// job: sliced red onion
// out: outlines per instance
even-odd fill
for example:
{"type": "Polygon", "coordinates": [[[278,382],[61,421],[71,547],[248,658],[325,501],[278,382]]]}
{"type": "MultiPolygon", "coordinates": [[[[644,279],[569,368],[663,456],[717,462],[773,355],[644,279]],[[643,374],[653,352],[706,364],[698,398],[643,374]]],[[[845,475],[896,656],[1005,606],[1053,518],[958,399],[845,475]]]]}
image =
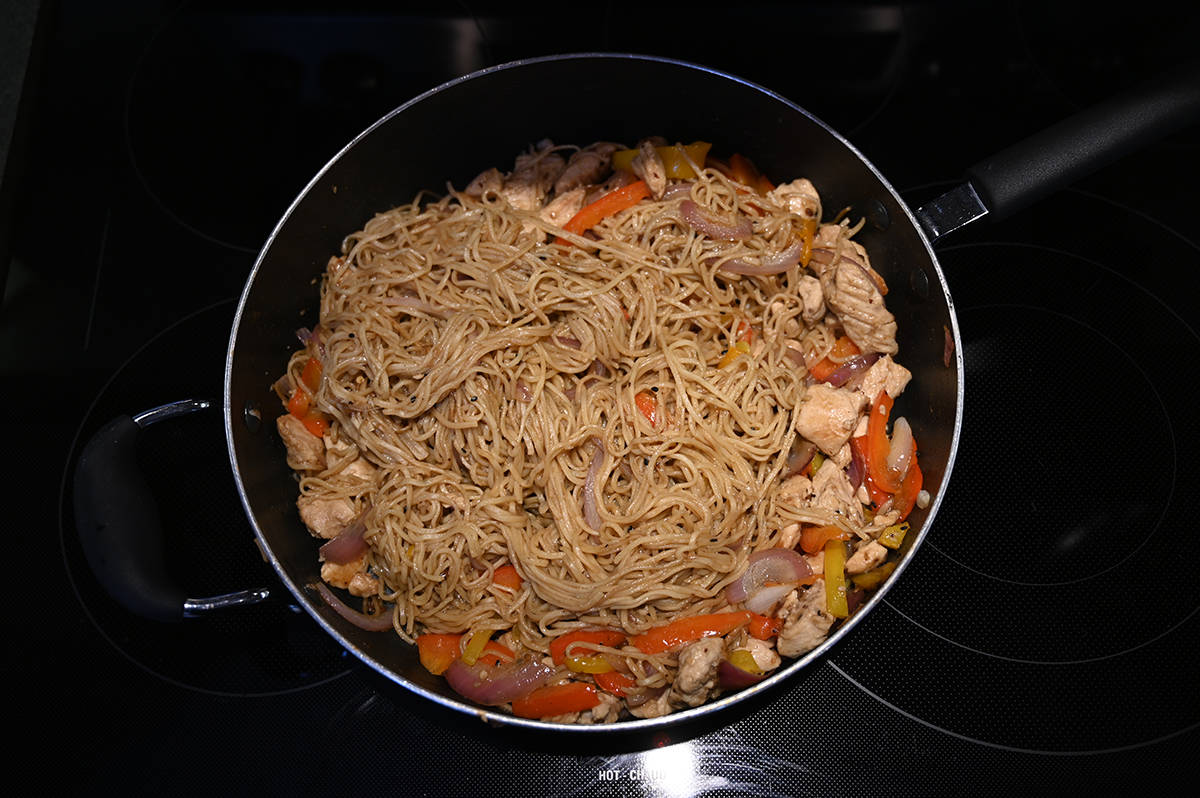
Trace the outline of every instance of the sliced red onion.
{"type": "Polygon", "coordinates": [[[787,478],[801,472],[812,460],[817,450],[817,445],[804,438],[797,436],[790,450],[782,477],[787,478]]]}
{"type": "Polygon", "coordinates": [[[686,181],[684,182],[674,183],[666,188],[662,196],[662,201],[668,201],[689,196],[693,185],[693,181],[686,181]]]}
{"type": "Polygon", "coordinates": [[[608,377],[610,372],[603,362],[596,358],[589,367],[587,373],[590,376],[594,376],[602,378],[608,377]]]}
{"type": "Polygon", "coordinates": [[[319,550],[319,556],[321,560],[337,564],[345,564],[355,561],[368,550],[369,546],[364,538],[366,527],[366,511],[346,527],[336,536],[321,546],[319,550]]]}
{"type": "Polygon", "coordinates": [[[726,599],[732,604],[743,602],[762,587],[768,581],[780,583],[795,583],[811,575],[811,569],[806,559],[800,554],[792,549],[772,548],[755,552],[750,555],[747,570],[740,578],[726,588],[726,599]]]}
{"type": "Polygon", "coordinates": [[[310,341],[314,339],[314,334],[308,327],[302,327],[296,330],[296,335],[300,342],[306,346],[307,346],[310,341]]]}
{"type": "Polygon", "coordinates": [[[533,400],[533,393],[523,379],[519,379],[515,385],[515,392],[518,399],[523,402],[529,402],[533,400]]]}
{"type": "Polygon", "coordinates": [[[848,613],[852,615],[864,603],[866,592],[863,588],[857,588],[848,592],[846,597],[848,613]]]}
{"type": "Polygon", "coordinates": [[[803,242],[799,241],[785,249],[762,257],[759,264],[753,264],[741,259],[731,259],[721,264],[719,270],[743,275],[756,276],[772,275],[784,273],[799,263],[803,250],[803,242]]]}
{"type": "Polygon", "coordinates": [[[774,606],[796,587],[795,581],[762,587],[752,593],[745,601],[743,605],[747,610],[760,615],[770,615],[774,606]]]}
{"type": "Polygon", "coordinates": [[[880,353],[870,353],[863,355],[856,356],[846,361],[827,377],[825,381],[835,387],[852,386],[862,380],[862,376],[880,357],[880,353]]]}
{"type": "Polygon", "coordinates": [[[488,706],[498,706],[523,697],[547,683],[555,675],[556,669],[530,657],[506,666],[493,666],[478,664],[469,667],[460,659],[454,661],[444,673],[445,678],[455,692],[476,703],[488,706]]]}
{"type": "Polygon", "coordinates": [[[722,659],[718,667],[718,678],[720,686],[725,689],[732,690],[743,689],[759,682],[765,678],[765,674],[755,674],[737,667],[726,659],[722,659]]]}
{"type": "Polygon", "coordinates": [[[857,491],[862,484],[866,471],[865,457],[860,447],[856,446],[851,446],[851,460],[845,470],[853,491],[857,491]]]}
{"type": "Polygon", "coordinates": [[[898,417],[893,424],[891,447],[887,459],[887,468],[902,477],[906,474],[911,463],[914,449],[914,441],[911,427],[905,417],[898,417]]]}
{"type": "Polygon", "coordinates": [[[555,340],[560,344],[569,348],[577,350],[582,349],[582,342],[575,338],[570,336],[561,336],[555,336],[555,340]]]}
{"type": "Polygon", "coordinates": [[[392,615],[389,611],[377,616],[368,616],[350,607],[340,600],[324,582],[318,582],[313,585],[323,600],[340,616],[356,626],[367,631],[376,632],[388,631],[393,629],[392,615]]]}
{"type": "Polygon", "coordinates": [[[687,199],[680,203],[680,214],[683,221],[696,230],[709,238],[721,240],[742,240],[750,237],[753,233],[752,223],[747,219],[742,219],[738,224],[727,224],[719,222],[711,218],[691,199],[687,199]]]}
{"type": "Polygon", "coordinates": [[[582,505],[585,523],[593,530],[599,530],[602,523],[598,511],[598,504],[596,482],[603,465],[604,457],[604,446],[598,439],[593,438],[594,451],[585,481],[582,505]]]}

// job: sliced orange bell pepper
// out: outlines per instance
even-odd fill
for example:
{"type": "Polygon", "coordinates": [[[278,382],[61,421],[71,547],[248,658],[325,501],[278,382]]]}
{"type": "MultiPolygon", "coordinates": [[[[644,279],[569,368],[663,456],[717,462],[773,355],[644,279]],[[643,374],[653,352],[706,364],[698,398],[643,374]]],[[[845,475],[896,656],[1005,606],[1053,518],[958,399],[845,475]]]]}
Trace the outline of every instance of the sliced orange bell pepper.
{"type": "Polygon", "coordinates": [[[782,629],[783,623],[782,619],[765,616],[760,614],[753,614],[748,626],[748,631],[751,636],[760,640],[766,640],[779,634],[782,629]]]}
{"type": "Polygon", "coordinates": [[[509,564],[497,568],[493,573],[493,583],[512,590],[517,593],[521,588],[523,581],[516,569],[513,565],[509,564]]]}
{"type": "Polygon", "coordinates": [[[432,674],[439,675],[446,671],[453,662],[459,658],[461,634],[442,634],[426,633],[416,638],[420,663],[432,674]]]}
{"type": "Polygon", "coordinates": [[[893,497],[893,508],[900,510],[900,520],[904,520],[910,514],[916,503],[919,494],[923,487],[923,475],[917,462],[915,450],[913,459],[899,489],[893,497]]]}
{"type": "Polygon", "coordinates": [[[635,404],[638,409],[651,425],[653,427],[657,428],[660,420],[658,401],[654,393],[647,391],[639,391],[634,397],[635,404]]]}
{"type": "Polygon", "coordinates": [[[887,466],[887,460],[891,447],[891,442],[886,431],[894,401],[886,391],[880,392],[870,410],[865,451],[867,472],[875,485],[881,490],[889,494],[895,494],[901,487],[901,475],[887,466]]]}
{"type": "MultiPolygon", "coordinates": [[[[695,142],[688,145],[667,145],[654,148],[662,160],[667,177],[675,179],[692,179],[698,176],[690,164],[689,159],[704,168],[711,142],[695,142]]],[[[630,170],[634,159],[639,153],[639,149],[630,149],[614,152],[612,158],[612,166],[614,170],[630,170]]]]}
{"type": "Polygon", "coordinates": [[[630,639],[631,644],[645,653],[651,654],[668,651],[707,637],[723,636],[750,622],[753,613],[746,611],[719,613],[683,618],[645,632],[630,639]]]}
{"type": "Polygon", "coordinates": [[[820,526],[804,526],[801,531],[800,542],[801,549],[807,554],[816,554],[824,549],[827,542],[831,540],[845,540],[850,538],[850,533],[834,525],[824,525],[820,526]]]}
{"type": "MultiPolygon", "coordinates": [[[[644,180],[640,180],[605,194],[576,213],[564,226],[565,230],[579,235],[597,224],[605,218],[633,206],[651,194],[649,188],[644,180]]],[[[556,243],[565,245],[573,243],[560,236],[556,238],[556,243]]]]}
{"type": "Polygon", "coordinates": [[[315,357],[310,357],[303,368],[301,375],[301,381],[313,392],[317,391],[320,385],[323,369],[321,361],[315,357]]]}
{"type": "MultiPolygon", "coordinates": [[[[596,646],[615,647],[622,645],[626,640],[626,634],[618,630],[608,629],[582,629],[569,632],[552,640],[550,644],[550,652],[553,662],[557,665],[562,664],[566,657],[567,648],[576,643],[589,643],[596,646]]],[[[585,656],[591,649],[581,646],[574,649],[572,653],[576,656],[585,656]]]]}
{"type": "Polygon", "coordinates": [[[535,719],[588,710],[600,704],[600,698],[594,685],[581,682],[568,682],[536,689],[526,696],[512,701],[513,714],[524,718],[535,719]]]}
{"type": "Polygon", "coordinates": [[[829,378],[848,359],[862,353],[859,348],[848,336],[840,336],[835,342],[828,355],[817,363],[810,367],[809,371],[815,380],[822,382],[829,378]]]}

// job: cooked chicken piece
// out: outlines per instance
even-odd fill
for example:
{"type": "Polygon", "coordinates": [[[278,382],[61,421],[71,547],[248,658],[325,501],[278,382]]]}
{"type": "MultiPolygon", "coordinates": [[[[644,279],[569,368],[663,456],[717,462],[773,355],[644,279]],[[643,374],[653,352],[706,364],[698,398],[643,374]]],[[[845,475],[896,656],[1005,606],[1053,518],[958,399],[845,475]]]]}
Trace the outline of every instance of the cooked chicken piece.
{"type": "Polygon", "coordinates": [[[811,327],[821,322],[826,313],[824,297],[820,281],[810,275],[802,275],[798,281],[797,292],[803,307],[801,317],[807,326],[811,327]]]}
{"type": "Polygon", "coordinates": [[[888,549],[874,540],[869,540],[860,544],[849,558],[845,561],[845,570],[847,574],[858,574],[863,573],[883,564],[887,557],[888,549]]]}
{"type": "Polygon", "coordinates": [[[814,496],[808,506],[828,509],[840,514],[858,524],[863,520],[862,505],[857,498],[852,484],[846,472],[831,459],[826,459],[811,480],[814,496]]]}
{"type": "Polygon", "coordinates": [[[470,196],[478,198],[487,193],[499,193],[503,187],[504,181],[504,174],[498,168],[491,168],[477,175],[465,188],[464,193],[470,196]]]}
{"type": "Polygon", "coordinates": [[[336,537],[357,518],[357,513],[351,500],[347,498],[318,498],[308,494],[301,494],[297,501],[300,517],[314,536],[329,539],[336,537]]]}
{"type": "Polygon", "coordinates": [[[716,684],[716,678],[724,648],[723,638],[705,638],[687,646],[679,652],[679,668],[671,692],[672,700],[692,707],[699,706],[707,701],[716,684]]]}
{"type": "Polygon", "coordinates": [[[370,483],[374,480],[377,472],[376,467],[363,457],[358,457],[350,463],[333,477],[333,481],[342,482],[370,483]]]}
{"type": "Polygon", "coordinates": [[[864,372],[862,381],[857,388],[866,398],[872,404],[881,391],[886,391],[890,397],[895,398],[901,394],[911,379],[911,372],[903,366],[896,362],[888,355],[883,355],[864,372]]]}
{"type": "Polygon", "coordinates": [[[672,709],[670,701],[671,693],[670,689],[663,689],[660,694],[636,706],[628,706],[630,714],[637,718],[643,719],[661,717],[670,713],[672,709]]]}
{"type": "Polygon", "coordinates": [[[783,527],[780,531],[780,535],[778,545],[779,548],[794,549],[799,542],[801,534],[801,527],[799,523],[794,522],[783,527]]]}
{"type": "Polygon", "coordinates": [[[583,207],[586,191],[583,186],[579,186],[557,196],[543,207],[539,215],[545,220],[560,227],[564,225],[583,207]]]}
{"type": "Polygon", "coordinates": [[[779,615],[785,618],[784,626],[777,640],[777,647],[779,654],[789,657],[797,657],[815,648],[823,642],[836,618],[826,611],[825,584],[822,578],[802,592],[794,591],[786,597],[779,615]]]}
{"type": "Polygon", "coordinates": [[[661,198],[667,184],[666,169],[661,157],[658,153],[652,140],[646,139],[639,142],[638,153],[634,158],[631,166],[633,173],[645,181],[652,195],[656,199],[661,198]]]}
{"type": "Polygon", "coordinates": [[[287,449],[287,464],[294,470],[300,471],[313,470],[322,470],[326,467],[325,446],[321,438],[309,432],[301,420],[290,414],[284,414],[277,419],[277,430],[287,449]]]}
{"type": "Polygon", "coordinates": [[[852,449],[849,443],[845,443],[837,452],[829,458],[840,468],[846,468],[850,463],[853,457],[852,449]]]}
{"type": "Polygon", "coordinates": [[[556,195],[562,195],[576,188],[596,183],[605,177],[610,170],[613,153],[621,148],[619,144],[608,142],[597,142],[574,153],[568,160],[565,168],[555,182],[554,189],[556,195]]]}
{"type": "Polygon", "coordinates": [[[816,554],[805,555],[805,558],[813,574],[823,574],[824,552],[819,550],[816,554]]]}
{"type": "Polygon", "coordinates": [[[813,495],[812,482],[808,477],[797,474],[786,479],[780,486],[777,493],[778,499],[797,506],[806,506],[813,495]]]}
{"type": "Polygon", "coordinates": [[[347,589],[353,596],[364,597],[377,594],[379,587],[378,579],[367,572],[366,553],[354,561],[343,564],[328,562],[323,563],[321,567],[321,579],[333,587],[347,589]]]}
{"type": "Polygon", "coordinates": [[[834,267],[828,270],[821,279],[827,306],[840,317],[846,334],[863,352],[877,352],[891,355],[898,351],[896,340],[897,325],[893,316],[887,309],[878,286],[861,266],[843,259],[834,267]]]}
{"type": "Polygon", "coordinates": [[[819,220],[821,216],[821,202],[818,192],[810,181],[804,178],[798,179],[778,186],[767,194],[767,197],[788,208],[789,212],[806,219],[819,220]]]}
{"type": "Polygon", "coordinates": [[[517,156],[513,172],[504,178],[500,194],[517,210],[534,211],[541,207],[547,195],[565,166],[565,159],[558,153],[553,150],[553,145],[548,142],[541,142],[533,151],[517,156]]]}
{"type": "Polygon", "coordinates": [[[877,512],[866,530],[869,533],[877,536],[882,530],[899,522],[901,513],[898,509],[893,509],[882,512],[877,512]]]}
{"type": "Polygon", "coordinates": [[[862,394],[852,390],[833,387],[825,383],[817,383],[808,387],[800,406],[795,425],[797,433],[817,445],[824,454],[834,456],[848,442],[858,423],[858,419],[865,406],[862,394]]]}
{"type": "Polygon", "coordinates": [[[761,671],[768,672],[780,666],[782,661],[770,642],[749,637],[740,648],[748,651],[761,671]]]}

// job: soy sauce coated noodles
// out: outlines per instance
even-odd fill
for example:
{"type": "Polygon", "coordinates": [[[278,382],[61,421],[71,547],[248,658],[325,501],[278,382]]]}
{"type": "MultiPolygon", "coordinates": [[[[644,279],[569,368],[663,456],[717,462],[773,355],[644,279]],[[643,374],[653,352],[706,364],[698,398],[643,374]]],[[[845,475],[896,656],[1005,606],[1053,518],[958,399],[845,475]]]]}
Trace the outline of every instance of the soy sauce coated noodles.
{"type": "Polygon", "coordinates": [[[896,360],[896,325],[885,304],[886,287],[844,219],[823,223],[819,193],[805,178],[774,186],[740,155],[718,161],[703,142],[684,146],[647,138],[631,148],[603,141],[582,148],[541,142],[518,156],[510,171],[487,170],[468,186],[380,213],[347,238],[323,277],[319,325],[306,332],[276,388],[286,407],[277,424],[300,482],[299,514],[321,545],[323,594],[340,612],[366,628],[390,630],[419,646],[422,663],[467,698],[532,718],[587,723],[666,714],[749,684],[814,646],[891,572],[907,513],[925,500],[911,428],[888,412],[910,375],[896,360]],[[362,599],[364,613],[344,605],[330,586],[362,599]]]}

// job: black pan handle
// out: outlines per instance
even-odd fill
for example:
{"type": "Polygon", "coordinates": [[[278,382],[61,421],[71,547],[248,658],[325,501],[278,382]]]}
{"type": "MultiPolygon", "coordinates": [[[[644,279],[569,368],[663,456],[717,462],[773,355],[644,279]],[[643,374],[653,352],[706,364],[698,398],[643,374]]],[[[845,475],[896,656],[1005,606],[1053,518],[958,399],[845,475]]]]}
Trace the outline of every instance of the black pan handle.
{"type": "Polygon", "coordinates": [[[100,429],[87,443],[77,461],[74,482],[74,505],[78,535],[87,561],[100,584],[119,603],[134,614],[156,621],[176,621],[214,610],[260,602],[269,597],[269,590],[261,588],[205,598],[189,598],[169,577],[165,563],[161,519],[150,489],[137,464],[136,443],[143,429],[155,423],[213,407],[212,401],[189,399],[157,407],[134,416],[119,416],[100,429]]]}
{"type": "Polygon", "coordinates": [[[967,182],[919,209],[916,215],[932,240],[983,216],[1000,220],[1132,152],[1200,120],[1200,61],[1183,65],[1154,80],[1083,111],[973,165],[967,171],[967,182]]]}

